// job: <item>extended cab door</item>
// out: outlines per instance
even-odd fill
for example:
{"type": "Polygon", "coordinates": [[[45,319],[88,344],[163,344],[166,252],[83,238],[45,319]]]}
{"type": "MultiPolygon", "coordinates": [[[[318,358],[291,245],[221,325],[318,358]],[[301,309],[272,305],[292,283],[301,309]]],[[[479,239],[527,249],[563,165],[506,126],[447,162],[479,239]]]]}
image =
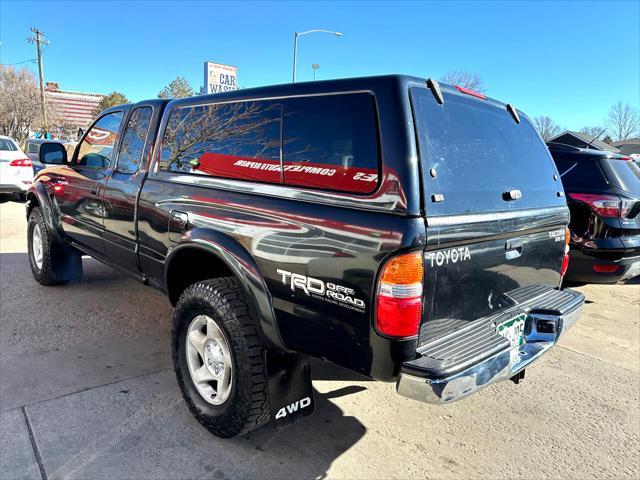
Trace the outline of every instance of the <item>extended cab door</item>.
{"type": "Polygon", "coordinates": [[[100,117],[87,132],[78,146],[69,166],[64,169],[65,177],[60,179],[62,189],[56,196],[61,215],[62,228],[67,236],[82,245],[100,254],[104,253],[103,240],[104,218],[109,213],[105,211],[102,200],[102,191],[107,177],[111,171],[113,159],[113,150],[124,113],[124,109],[109,112],[100,117]]]}
{"type": "Polygon", "coordinates": [[[139,270],[136,257],[137,251],[136,215],[138,195],[147,172],[148,160],[153,144],[155,129],[166,101],[159,100],[140,103],[132,108],[123,129],[122,139],[117,148],[116,164],[109,177],[104,188],[103,203],[105,213],[104,218],[104,243],[105,253],[113,263],[134,272],[139,270]]]}

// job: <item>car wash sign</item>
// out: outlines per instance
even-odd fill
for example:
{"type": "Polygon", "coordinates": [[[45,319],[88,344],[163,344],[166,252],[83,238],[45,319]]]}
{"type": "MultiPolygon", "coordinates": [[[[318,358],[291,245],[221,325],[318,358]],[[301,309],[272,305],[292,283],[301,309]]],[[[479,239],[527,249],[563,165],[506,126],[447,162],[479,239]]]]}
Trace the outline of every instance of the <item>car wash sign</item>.
{"type": "Polygon", "coordinates": [[[237,90],[237,67],[214,63],[212,62],[204,62],[204,80],[207,93],[218,93],[237,90]]]}

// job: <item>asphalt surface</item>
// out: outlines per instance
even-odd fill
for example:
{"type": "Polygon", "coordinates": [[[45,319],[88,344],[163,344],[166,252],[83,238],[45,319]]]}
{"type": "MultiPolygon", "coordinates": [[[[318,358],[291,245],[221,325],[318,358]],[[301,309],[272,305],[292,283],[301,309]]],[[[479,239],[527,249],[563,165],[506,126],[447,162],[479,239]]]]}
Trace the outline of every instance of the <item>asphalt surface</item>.
{"type": "Polygon", "coordinates": [[[283,430],[268,427],[238,439],[223,440],[213,437],[192,418],[180,396],[171,367],[169,344],[171,306],[162,295],[91,259],[85,259],[83,280],[60,287],[40,287],[31,277],[26,252],[26,222],[22,203],[0,203],[0,478],[156,478],[454,478],[640,478],[640,284],[578,287],[587,297],[584,316],[561,343],[527,371],[526,379],[519,386],[509,382],[495,385],[461,402],[438,408],[398,397],[393,385],[373,382],[318,361],[313,364],[317,409],[313,416],[283,430]]]}

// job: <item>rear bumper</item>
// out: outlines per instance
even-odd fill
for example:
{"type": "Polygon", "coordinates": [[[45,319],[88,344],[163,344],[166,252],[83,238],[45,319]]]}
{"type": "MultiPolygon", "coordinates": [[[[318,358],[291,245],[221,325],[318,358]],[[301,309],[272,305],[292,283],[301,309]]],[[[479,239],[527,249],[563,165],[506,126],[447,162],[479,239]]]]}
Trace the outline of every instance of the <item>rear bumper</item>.
{"type": "Polygon", "coordinates": [[[0,193],[6,194],[17,193],[22,193],[27,191],[31,183],[25,184],[21,182],[14,184],[0,184],[0,193]]]}
{"type": "Polygon", "coordinates": [[[496,317],[480,320],[462,330],[421,348],[421,358],[403,364],[397,384],[398,394],[420,401],[436,404],[450,403],[461,399],[489,385],[510,379],[521,372],[553,346],[575,323],[581,314],[584,298],[582,294],[569,290],[558,291],[550,289],[547,298],[536,298],[534,302],[519,306],[496,317]],[[518,361],[513,362],[509,343],[496,333],[496,326],[507,318],[516,316],[520,313],[525,313],[524,344],[519,347],[518,361]],[[558,302],[558,309],[549,304],[548,297],[558,302]],[[472,352],[463,356],[454,352],[472,352]],[[564,298],[558,298],[558,293],[564,298]]]}
{"type": "Polygon", "coordinates": [[[628,256],[615,260],[602,259],[597,257],[597,252],[593,255],[588,255],[577,249],[570,251],[570,259],[568,272],[565,278],[570,281],[590,283],[615,283],[627,280],[633,277],[640,275],[640,256],[637,255],[633,256],[628,256]],[[613,271],[597,272],[594,270],[594,266],[601,266],[615,268],[613,271]]]}

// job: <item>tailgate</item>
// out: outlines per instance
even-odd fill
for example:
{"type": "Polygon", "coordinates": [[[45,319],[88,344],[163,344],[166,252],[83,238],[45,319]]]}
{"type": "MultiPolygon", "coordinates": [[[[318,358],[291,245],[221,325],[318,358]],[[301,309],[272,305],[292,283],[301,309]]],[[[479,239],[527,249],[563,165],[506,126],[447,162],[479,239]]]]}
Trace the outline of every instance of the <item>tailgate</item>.
{"type": "Polygon", "coordinates": [[[465,327],[469,322],[498,313],[502,310],[510,308],[521,300],[519,296],[530,289],[524,288],[538,286],[557,287],[560,283],[560,269],[565,246],[565,226],[568,221],[568,211],[564,206],[545,209],[537,209],[486,216],[447,217],[429,220],[427,230],[427,246],[424,253],[425,265],[425,299],[423,320],[420,330],[419,347],[453,331],[465,327]]]}
{"type": "Polygon", "coordinates": [[[412,87],[411,96],[422,175],[427,244],[425,251],[425,300],[419,345],[469,325],[471,321],[494,315],[514,305],[513,295],[536,288],[558,288],[565,247],[565,228],[569,220],[564,191],[550,153],[526,116],[522,113],[512,114],[507,106],[494,100],[476,97],[447,86],[442,87],[442,104],[427,87],[412,87]]]}

